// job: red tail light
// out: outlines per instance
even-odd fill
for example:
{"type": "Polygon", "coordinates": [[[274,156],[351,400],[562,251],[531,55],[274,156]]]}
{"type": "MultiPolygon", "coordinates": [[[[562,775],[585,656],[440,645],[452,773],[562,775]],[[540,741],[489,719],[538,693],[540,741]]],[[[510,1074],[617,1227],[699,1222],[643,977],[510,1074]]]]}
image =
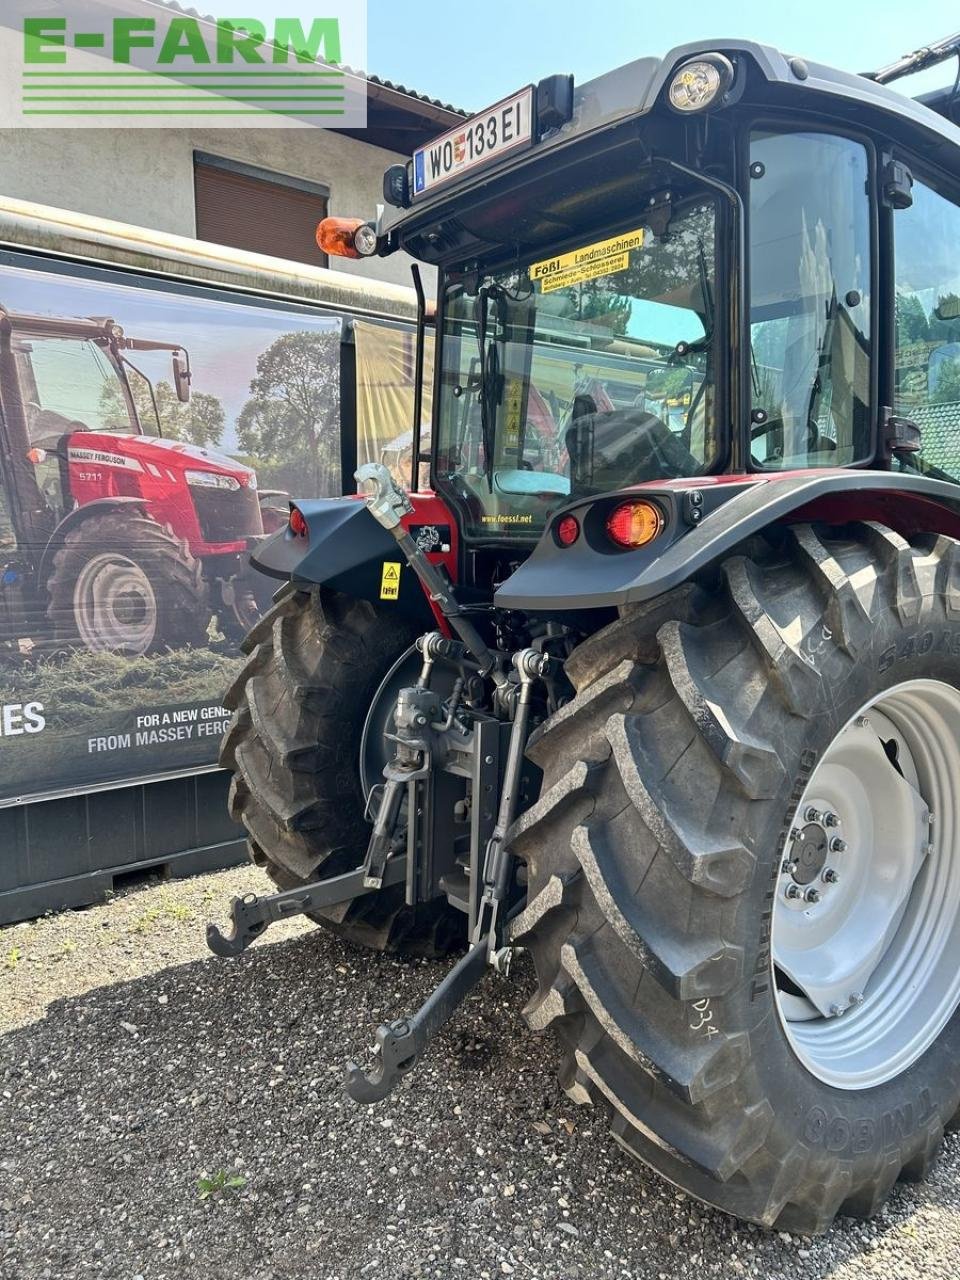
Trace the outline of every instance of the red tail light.
{"type": "Polygon", "coordinates": [[[621,547],[635,549],[646,545],[658,536],[663,527],[664,521],[660,509],[654,503],[644,500],[637,500],[617,505],[606,519],[606,531],[611,540],[621,547]]]}
{"type": "Polygon", "coordinates": [[[575,517],[568,515],[561,518],[555,526],[555,536],[560,546],[569,547],[576,541],[580,533],[580,525],[575,517]]]}
{"type": "Polygon", "coordinates": [[[308,525],[306,520],[301,511],[297,507],[292,507],[290,512],[289,523],[289,528],[291,533],[296,536],[306,538],[308,535],[308,525]]]}

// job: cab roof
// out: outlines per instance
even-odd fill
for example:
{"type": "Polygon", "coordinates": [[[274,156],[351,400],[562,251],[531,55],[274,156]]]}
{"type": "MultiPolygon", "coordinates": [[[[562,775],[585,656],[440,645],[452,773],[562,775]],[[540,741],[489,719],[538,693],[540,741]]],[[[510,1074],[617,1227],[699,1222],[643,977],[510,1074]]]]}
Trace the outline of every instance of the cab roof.
{"type": "MultiPolygon", "coordinates": [[[[574,87],[572,119],[546,134],[532,147],[490,163],[434,192],[414,199],[408,209],[388,209],[383,230],[393,233],[394,241],[409,249],[406,232],[455,207],[457,202],[497,180],[586,139],[650,114],[661,102],[671,75],[682,62],[707,53],[722,53],[738,64],[744,63],[752,83],[748,102],[775,108],[853,120],[862,128],[871,128],[914,148],[922,147],[933,163],[960,172],[960,129],[946,116],[947,95],[937,94],[916,100],[864,76],[784,53],[766,44],[727,38],[678,45],[662,58],[645,56],[574,87]]],[[[707,115],[721,115],[725,109],[720,107],[707,115]]]]}

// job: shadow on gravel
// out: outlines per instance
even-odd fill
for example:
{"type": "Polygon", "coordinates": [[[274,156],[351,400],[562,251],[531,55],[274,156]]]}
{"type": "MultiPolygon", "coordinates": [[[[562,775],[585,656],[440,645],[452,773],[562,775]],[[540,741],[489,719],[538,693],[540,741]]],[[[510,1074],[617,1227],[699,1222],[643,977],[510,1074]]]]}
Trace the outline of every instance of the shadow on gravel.
{"type": "Polygon", "coordinates": [[[954,1276],[960,1251],[955,1139],[929,1185],[897,1192],[886,1217],[871,1225],[842,1223],[825,1239],[806,1242],[761,1234],[692,1203],[625,1158],[608,1137],[603,1115],[571,1105],[556,1086],[553,1045],[526,1032],[517,1014],[532,980],[524,965],[510,982],[491,976],[392,1099],[374,1110],[359,1109],[342,1095],[343,1062],[348,1053],[367,1063],[375,1024],[416,1006],[445,972],[444,964],[404,961],[359,952],[318,931],[272,945],[262,943],[238,960],[192,962],[54,1003],[45,1019],[0,1038],[0,1275],[22,1280],[93,1275],[121,1279],[281,1280],[285,1278],[426,1277],[490,1280],[512,1274],[558,1280],[716,1275],[827,1276],[844,1262],[843,1276],[909,1273],[911,1256],[927,1277],[954,1276]],[[200,1176],[214,1185],[201,1199],[200,1176]]]}

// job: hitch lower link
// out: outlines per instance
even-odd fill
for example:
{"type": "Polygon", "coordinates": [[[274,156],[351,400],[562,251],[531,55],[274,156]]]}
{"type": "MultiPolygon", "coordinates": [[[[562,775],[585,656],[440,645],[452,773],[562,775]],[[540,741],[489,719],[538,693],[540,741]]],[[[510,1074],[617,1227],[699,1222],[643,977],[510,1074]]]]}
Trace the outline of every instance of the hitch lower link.
{"type": "MultiPolygon", "coordinates": [[[[425,1048],[484,976],[489,965],[504,975],[508,972],[512,948],[503,945],[506,904],[512,880],[513,858],[506,843],[506,834],[516,814],[534,683],[546,672],[551,659],[533,649],[521,649],[512,658],[520,682],[512,723],[496,822],[484,850],[480,900],[469,948],[415,1014],[379,1026],[374,1049],[378,1061],[372,1070],[366,1073],[352,1060],[347,1065],[345,1084],[347,1094],[359,1103],[370,1104],[383,1100],[416,1065],[425,1048]]],[[[367,861],[383,847],[383,838],[374,829],[367,861]]],[[[387,805],[386,792],[381,803],[381,813],[387,805]]],[[[389,765],[387,788],[393,781],[389,765]]],[[[384,870],[389,870],[393,860],[386,860],[384,870]]],[[[397,719],[405,696],[401,693],[397,719]]]]}

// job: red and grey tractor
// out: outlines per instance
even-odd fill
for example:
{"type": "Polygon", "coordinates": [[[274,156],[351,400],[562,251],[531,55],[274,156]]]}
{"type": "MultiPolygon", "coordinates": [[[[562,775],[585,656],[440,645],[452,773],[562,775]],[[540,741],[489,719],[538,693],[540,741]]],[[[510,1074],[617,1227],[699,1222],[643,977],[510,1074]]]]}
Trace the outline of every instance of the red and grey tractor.
{"type": "Polygon", "coordinates": [[[26,652],[61,642],[134,655],[189,644],[205,644],[214,613],[221,630],[241,632],[253,624],[265,600],[262,575],[250,573],[247,556],[265,532],[254,471],[211,449],[163,437],[154,385],[130,359],[137,353],[164,351],[172,353],[172,386],[179,402],[189,402],[191,374],[188,352],[178,344],[128,337],[113,319],[51,317],[0,310],[0,502],[3,506],[2,634],[5,642],[26,652]]]}
{"type": "Polygon", "coordinates": [[[525,949],[537,972],[524,1017],[534,1031],[553,1030],[563,1047],[561,1082],[573,1099],[605,1111],[622,1146],[702,1201],[767,1226],[820,1232],[839,1214],[873,1215],[898,1179],[923,1176],[960,1107],[960,140],[955,92],[912,101],[885,84],[960,51],[956,37],[866,77],[844,73],[741,40],[686,46],[582,84],[554,76],[483,111],[385,175],[389,220],[320,224],[327,250],[353,255],[405,251],[439,269],[429,492],[403,492],[377,463],[357,472],[365,497],[292,503],[288,528],[262,544],[254,563],[287,584],[246,641],[249,662],[228,696],[234,715],[221,758],[234,775],[230,806],[280,893],[233,903],[233,933],[209,929],[213,950],[233,954],[280,917],[302,910],[345,938],[376,948],[431,954],[466,948],[423,1008],[380,1027],[372,1069],[349,1065],[347,1091],[362,1103],[386,1097],[483,974],[525,949]]]}

